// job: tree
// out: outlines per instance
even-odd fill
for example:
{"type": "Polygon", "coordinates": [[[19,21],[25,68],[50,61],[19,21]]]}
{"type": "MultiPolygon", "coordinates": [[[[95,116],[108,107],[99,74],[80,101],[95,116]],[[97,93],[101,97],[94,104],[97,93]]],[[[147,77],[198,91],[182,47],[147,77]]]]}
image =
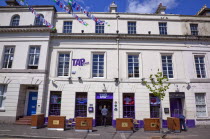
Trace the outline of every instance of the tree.
{"type": "Polygon", "coordinates": [[[153,75],[152,73],[149,78],[151,82],[151,84],[146,81],[143,82],[152,94],[160,99],[160,108],[159,112],[160,116],[159,115],[160,119],[160,125],[162,128],[162,106],[161,102],[164,98],[165,96],[165,92],[169,89],[170,83],[167,83],[168,79],[165,75],[164,77],[161,71],[160,73],[159,69],[157,73],[153,75]]]}

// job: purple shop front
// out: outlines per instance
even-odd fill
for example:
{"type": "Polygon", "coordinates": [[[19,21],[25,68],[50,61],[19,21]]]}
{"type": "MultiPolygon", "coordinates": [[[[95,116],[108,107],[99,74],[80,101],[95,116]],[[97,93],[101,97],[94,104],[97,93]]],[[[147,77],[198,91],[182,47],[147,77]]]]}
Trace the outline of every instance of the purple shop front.
{"type": "Polygon", "coordinates": [[[95,122],[96,126],[99,126],[112,125],[113,115],[113,93],[96,93],[96,101],[95,116],[95,122]],[[107,118],[106,119],[106,123],[102,122],[103,121],[102,118],[101,110],[104,108],[105,105],[108,110],[107,118]]]}

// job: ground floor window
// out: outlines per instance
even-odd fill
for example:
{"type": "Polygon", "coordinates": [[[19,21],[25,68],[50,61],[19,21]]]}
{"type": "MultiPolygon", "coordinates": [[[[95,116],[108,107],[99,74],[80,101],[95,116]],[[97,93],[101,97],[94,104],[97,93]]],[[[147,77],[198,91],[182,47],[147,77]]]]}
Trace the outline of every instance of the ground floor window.
{"type": "Polygon", "coordinates": [[[76,93],[75,109],[75,117],[87,117],[87,93],[76,93]]]}
{"type": "Polygon", "coordinates": [[[49,111],[49,115],[60,115],[61,103],[61,92],[51,92],[50,97],[50,104],[49,111]]]}
{"type": "Polygon", "coordinates": [[[150,94],[150,117],[153,118],[159,118],[160,114],[159,116],[160,106],[160,99],[152,94],[150,94]]]}
{"type": "Polygon", "coordinates": [[[135,106],[134,97],[134,93],[124,93],[123,96],[123,117],[126,118],[131,118],[135,119],[135,106]]]}
{"type": "Polygon", "coordinates": [[[4,106],[5,95],[6,89],[6,85],[0,85],[0,108],[3,108],[4,106]]]}
{"type": "Polygon", "coordinates": [[[206,104],[205,97],[205,93],[197,93],[195,94],[196,106],[196,113],[197,117],[203,117],[207,116],[206,111],[206,104]]]}

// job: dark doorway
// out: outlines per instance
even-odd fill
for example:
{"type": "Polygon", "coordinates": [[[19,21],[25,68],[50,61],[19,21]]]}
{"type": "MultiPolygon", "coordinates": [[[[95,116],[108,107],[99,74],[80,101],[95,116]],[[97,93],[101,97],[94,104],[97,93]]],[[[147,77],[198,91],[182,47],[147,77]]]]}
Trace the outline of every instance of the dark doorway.
{"type": "Polygon", "coordinates": [[[171,117],[179,117],[180,114],[183,114],[182,99],[180,98],[170,98],[170,105],[171,113],[171,117]]]}
{"type": "Polygon", "coordinates": [[[96,116],[95,114],[96,120],[96,126],[101,126],[102,124],[102,117],[101,110],[105,104],[106,106],[107,110],[108,108],[108,113],[106,123],[106,125],[112,125],[112,115],[113,117],[112,113],[113,107],[112,108],[113,102],[113,100],[111,99],[96,99],[96,114],[95,112],[96,116]]]}

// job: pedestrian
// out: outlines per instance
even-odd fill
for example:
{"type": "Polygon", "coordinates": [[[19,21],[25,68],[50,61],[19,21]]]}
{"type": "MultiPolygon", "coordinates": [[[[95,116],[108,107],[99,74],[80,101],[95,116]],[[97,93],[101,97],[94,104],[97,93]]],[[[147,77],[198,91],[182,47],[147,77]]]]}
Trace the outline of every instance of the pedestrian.
{"type": "Polygon", "coordinates": [[[106,128],[106,121],[108,112],[108,108],[107,110],[106,105],[103,106],[105,107],[101,110],[102,118],[102,126],[103,124],[106,128]]]}
{"type": "Polygon", "coordinates": [[[179,115],[180,123],[180,130],[185,131],[187,131],[185,121],[185,116],[181,114],[179,115]]]}

